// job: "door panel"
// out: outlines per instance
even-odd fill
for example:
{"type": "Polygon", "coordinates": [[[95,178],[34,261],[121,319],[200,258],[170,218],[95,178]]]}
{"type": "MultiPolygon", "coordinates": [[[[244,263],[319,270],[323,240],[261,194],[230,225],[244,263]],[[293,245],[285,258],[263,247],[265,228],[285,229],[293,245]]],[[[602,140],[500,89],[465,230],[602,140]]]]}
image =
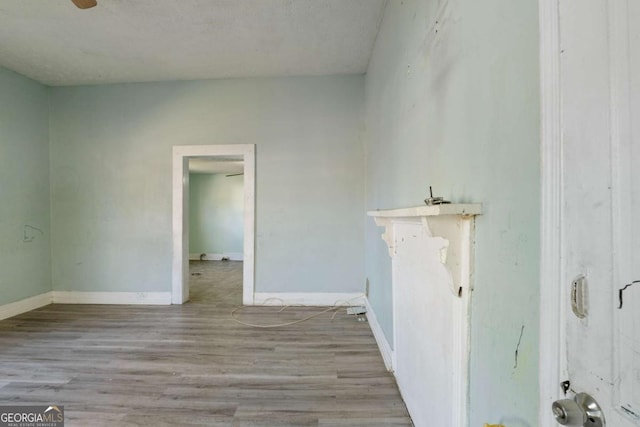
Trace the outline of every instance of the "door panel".
{"type": "Polygon", "coordinates": [[[611,378],[612,353],[602,348],[612,348],[611,329],[611,298],[609,285],[611,281],[611,205],[609,93],[607,56],[607,2],[599,0],[578,1],[561,1],[561,42],[563,150],[564,232],[564,277],[563,285],[569,294],[571,282],[580,274],[586,276],[588,285],[588,317],[580,320],[567,309],[567,346],[569,353],[568,368],[573,389],[591,393],[600,386],[601,378],[611,378]]]}
{"type": "Polygon", "coordinates": [[[563,234],[563,288],[571,300],[571,283],[579,275],[585,275],[588,284],[587,301],[588,315],[581,319],[569,309],[565,311],[567,359],[567,368],[572,392],[586,392],[595,398],[603,408],[608,426],[623,427],[639,424],[621,408],[624,404],[630,408],[640,404],[640,362],[638,340],[640,324],[640,287],[625,291],[625,307],[618,309],[618,288],[635,278],[639,280],[640,222],[639,177],[632,166],[640,163],[635,135],[640,133],[634,127],[640,126],[640,80],[640,45],[637,34],[640,22],[640,6],[626,0],[560,0],[560,22],[562,115],[563,203],[562,210],[563,234]]]}

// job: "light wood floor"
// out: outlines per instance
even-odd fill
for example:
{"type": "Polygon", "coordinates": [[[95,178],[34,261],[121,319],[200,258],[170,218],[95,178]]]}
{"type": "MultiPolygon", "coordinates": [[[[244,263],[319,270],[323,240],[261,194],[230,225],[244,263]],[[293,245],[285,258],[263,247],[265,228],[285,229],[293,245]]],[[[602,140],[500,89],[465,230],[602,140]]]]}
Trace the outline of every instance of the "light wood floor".
{"type": "MultiPolygon", "coordinates": [[[[410,426],[410,421],[392,376],[385,369],[368,324],[345,314],[342,309],[333,321],[329,313],[297,325],[273,329],[254,329],[230,321],[230,310],[241,303],[241,262],[194,262],[191,266],[191,302],[181,306],[52,305],[0,322],[0,404],[64,404],[67,427],[134,426],[410,426]]],[[[240,315],[243,320],[264,324],[284,322],[317,312],[318,308],[289,308],[281,313],[274,307],[251,307],[240,315]]]]}

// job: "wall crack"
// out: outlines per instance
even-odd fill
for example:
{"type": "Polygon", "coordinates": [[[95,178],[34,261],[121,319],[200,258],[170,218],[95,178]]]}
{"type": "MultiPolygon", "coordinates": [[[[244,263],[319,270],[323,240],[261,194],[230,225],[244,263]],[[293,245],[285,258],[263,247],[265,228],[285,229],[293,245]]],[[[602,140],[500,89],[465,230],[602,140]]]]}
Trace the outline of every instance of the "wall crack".
{"type": "Polygon", "coordinates": [[[523,325],[522,325],[519,337],[515,351],[515,358],[514,369],[517,369],[518,363],[518,358],[519,348],[521,344],[521,341],[522,339],[525,326],[523,325]]]}

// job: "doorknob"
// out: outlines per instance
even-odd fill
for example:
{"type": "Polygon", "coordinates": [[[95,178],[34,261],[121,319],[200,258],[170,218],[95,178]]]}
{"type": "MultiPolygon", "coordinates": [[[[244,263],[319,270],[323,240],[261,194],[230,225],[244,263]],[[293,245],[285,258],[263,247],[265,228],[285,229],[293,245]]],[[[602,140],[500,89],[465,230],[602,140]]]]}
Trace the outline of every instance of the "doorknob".
{"type": "Polygon", "coordinates": [[[606,427],[604,415],[598,403],[589,395],[585,393],[578,393],[571,399],[564,399],[553,402],[552,409],[554,416],[557,422],[562,425],[578,427],[606,427]]]}

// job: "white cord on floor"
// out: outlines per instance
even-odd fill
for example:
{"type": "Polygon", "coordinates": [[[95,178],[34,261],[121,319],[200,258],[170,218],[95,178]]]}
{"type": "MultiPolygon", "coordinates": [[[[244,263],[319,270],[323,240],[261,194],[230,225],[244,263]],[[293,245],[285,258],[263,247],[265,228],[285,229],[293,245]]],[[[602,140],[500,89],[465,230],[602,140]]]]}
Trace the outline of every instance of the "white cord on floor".
{"type": "MultiPolygon", "coordinates": [[[[254,324],[242,321],[235,317],[235,313],[239,311],[252,306],[239,306],[232,310],[230,314],[232,320],[243,325],[256,328],[274,328],[288,326],[304,322],[329,312],[336,311],[332,317],[332,321],[337,314],[337,310],[345,306],[343,303],[348,307],[352,306],[351,301],[364,297],[365,297],[364,293],[363,295],[346,300],[336,301],[333,306],[327,308],[319,312],[298,320],[280,324],[264,325],[254,324]]],[[[269,298],[262,302],[263,307],[267,301],[274,300],[279,300],[284,304],[283,300],[279,298],[269,298]]],[[[277,312],[281,312],[291,305],[285,305],[277,312]]]]}

